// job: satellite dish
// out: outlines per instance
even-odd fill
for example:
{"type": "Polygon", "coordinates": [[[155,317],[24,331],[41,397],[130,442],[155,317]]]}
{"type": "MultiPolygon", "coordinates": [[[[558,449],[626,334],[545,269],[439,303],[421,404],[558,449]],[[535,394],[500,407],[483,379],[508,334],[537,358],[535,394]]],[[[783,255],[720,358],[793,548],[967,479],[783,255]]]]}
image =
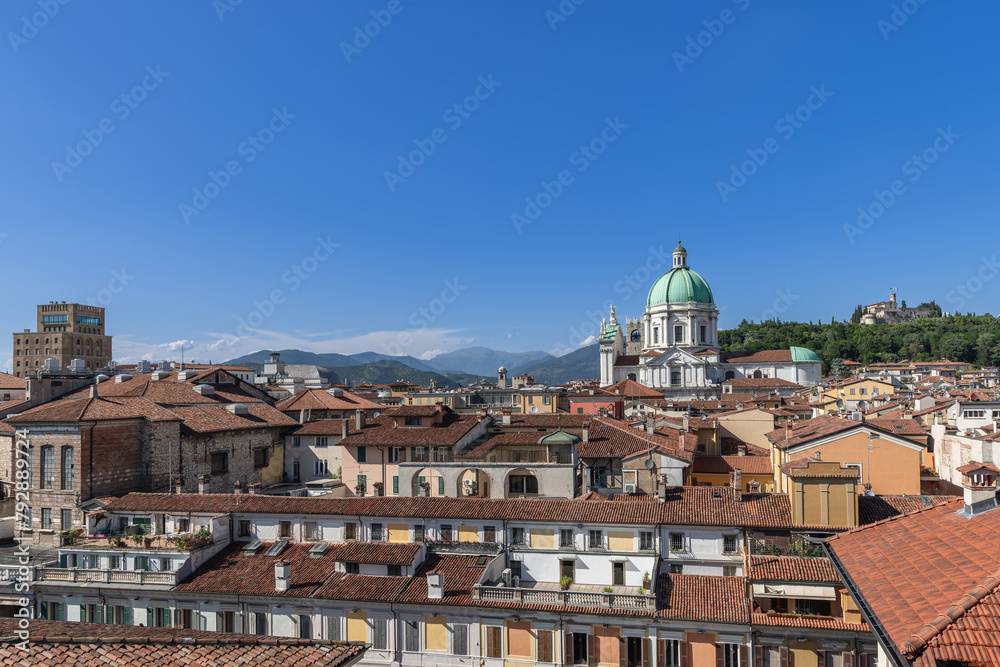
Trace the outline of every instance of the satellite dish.
{"type": "Polygon", "coordinates": [[[647,458],[644,463],[645,469],[649,470],[653,469],[655,465],[654,461],[650,458],[647,458]]]}
{"type": "Polygon", "coordinates": [[[530,411],[533,415],[534,414],[538,412],[538,410],[537,406],[532,406],[530,411]]]}

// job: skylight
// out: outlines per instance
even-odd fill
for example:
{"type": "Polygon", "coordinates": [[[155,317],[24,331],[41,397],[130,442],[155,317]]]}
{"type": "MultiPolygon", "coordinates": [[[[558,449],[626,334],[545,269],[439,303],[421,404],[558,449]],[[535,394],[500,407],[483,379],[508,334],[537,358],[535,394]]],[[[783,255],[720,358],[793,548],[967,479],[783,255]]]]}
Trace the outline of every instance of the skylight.
{"type": "Polygon", "coordinates": [[[264,556],[277,556],[281,554],[285,549],[288,546],[289,542],[285,540],[281,540],[276,542],[265,552],[264,556]]]}

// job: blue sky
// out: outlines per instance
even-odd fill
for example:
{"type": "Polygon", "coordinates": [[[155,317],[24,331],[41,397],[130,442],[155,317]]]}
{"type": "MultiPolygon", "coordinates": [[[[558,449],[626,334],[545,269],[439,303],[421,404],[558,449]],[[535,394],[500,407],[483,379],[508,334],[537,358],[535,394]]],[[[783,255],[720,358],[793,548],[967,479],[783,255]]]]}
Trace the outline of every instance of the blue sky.
{"type": "MultiPolygon", "coordinates": [[[[714,289],[723,328],[777,314],[784,320],[844,319],[857,303],[881,300],[894,285],[911,304],[935,298],[946,310],[959,308],[953,291],[995,253],[998,143],[995,29],[1000,15],[997,2],[763,2],[752,0],[689,3],[368,1],[362,2],[70,2],[17,0],[0,6],[0,85],[7,97],[0,109],[0,241],[8,276],[4,315],[9,333],[33,325],[35,304],[61,300],[104,304],[119,361],[172,356],[185,340],[189,359],[218,361],[268,346],[351,353],[366,350],[423,356],[470,345],[566,351],[586,342],[609,301],[622,317],[640,315],[661,259],[682,236],[691,263],[714,289]]],[[[996,286],[986,283],[960,310],[996,313],[996,286]]],[[[10,346],[0,352],[0,366],[10,367],[10,346]]]]}

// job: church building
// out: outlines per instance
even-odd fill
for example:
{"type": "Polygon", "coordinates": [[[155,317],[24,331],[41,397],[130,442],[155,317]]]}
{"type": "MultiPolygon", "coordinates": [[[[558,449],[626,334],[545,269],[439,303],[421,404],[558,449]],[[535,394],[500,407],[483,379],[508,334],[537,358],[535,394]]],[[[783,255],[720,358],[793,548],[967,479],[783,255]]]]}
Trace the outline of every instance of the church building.
{"type": "Polygon", "coordinates": [[[718,342],[718,311],[711,288],[703,277],[688,266],[686,249],[679,244],[674,251],[671,269],[657,279],[650,289],[643,318],[627,319],[623,325],[617,321],[615,309],[611,306],[610,319],[602,324],[599,336],[601,385],[605,386],[631,379],[663,393],[666,397],[680,400],[717,398],[720,394],[720,383],[733,378],[778,378],[804,385],[818,384],[821,379],[821,361],[814,351],[803,348],[755,352],[721,352],[718,342]]]}

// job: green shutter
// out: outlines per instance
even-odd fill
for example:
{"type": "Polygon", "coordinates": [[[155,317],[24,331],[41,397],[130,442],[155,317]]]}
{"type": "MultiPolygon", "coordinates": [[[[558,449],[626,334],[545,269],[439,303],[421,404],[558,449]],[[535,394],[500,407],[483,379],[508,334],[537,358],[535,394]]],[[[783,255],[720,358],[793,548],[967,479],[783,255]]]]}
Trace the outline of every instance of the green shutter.
{"type": "Polygon", "coordinates": [[[124,606],[124,625],[132,625],[132,610],[130,606],[124,606]]]}
{"type": "Polygon", "coordinates": [[[48,607],[49,603],[45,602],[42,602],[39,607],[39,616],[40,620],[48,620],[48,607]]]}
{"type": "Polygon", "coordinates": [[[104,610],[103,605],[97,604],[95,607],[95,623],[104,623],[104,616],[103,612],[104,610]]]}
{"type": "Polygon", "coordinates": [[[357,449],[357,459],[359,463],[367,463],[367,451],[365,447],[359,446],[357,449]]]}
{"type": "Polygon", "coordinates": [[[80,608],[80,622],[82,622],[86,623],[87,621],[86,605],[81,603],[80,608]]]}
{"type": "Polygon", "coordinates": [[[65,615],[65,610],[64,603],[60,602],[56,602],[55,616],[55,620],[63,621],[66,620],[65,615]]]}
{"type": "Polygon", "coordinates": [[[425,481],[425,476],[418,476],[418,491],[425,481]]]}
{"type": "Polygon", "coordinates": [[[444,487],[444,481],[443,477],[439,477],[438,480],[438,494],[443,496],[445,492],[444,487]]]}
{"type": "Polygon", "coordinates": [[[153,611],[152,607],[147,607],[147,620],[146,627],[153,627],[153,611]]]}
{"type": "Polygon", "coordinates": [[[105,623],[110,624],[114,624],[114,611],[112,605],[106,605],[105,608],[104,615],[105,623]]]}
{"type": "Polygon", "coordinates": [[[163,612],[164,627],[172,627],[171,620],[171,611],[169,608],[165,608],[163,612]]]}
{"type": "Polygon", "coordinates": [[[394,494],[398,494],[399,492],[399,477],[397,476],[393,476],[392,486],[392,490],[394,494]]]}

